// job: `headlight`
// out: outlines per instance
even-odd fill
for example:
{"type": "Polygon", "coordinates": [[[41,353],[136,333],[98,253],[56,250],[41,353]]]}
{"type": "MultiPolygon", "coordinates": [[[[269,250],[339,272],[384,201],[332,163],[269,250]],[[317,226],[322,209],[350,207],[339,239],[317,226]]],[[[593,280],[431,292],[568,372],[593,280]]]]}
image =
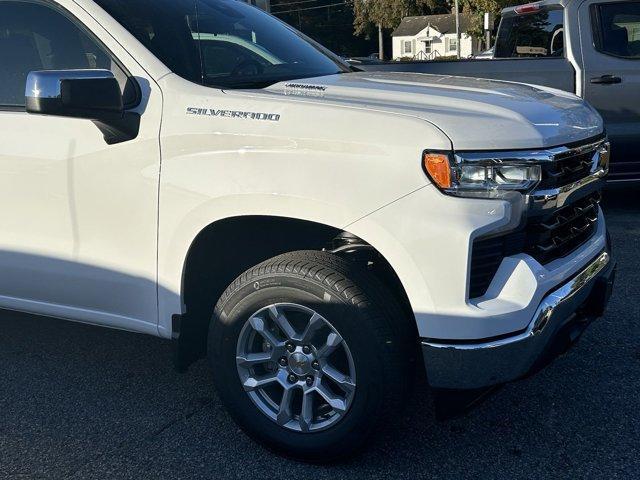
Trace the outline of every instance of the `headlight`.
{"type": "Polygon", "coordinates": [[[425,170],[434,184],[447,194],[465,197],[502,198],[509,192],[527,192],[531,190],[539,183],[542,173],[540,165],[532,163],[523,158],[502,158],[498,155],[489,153],[485,154],[458,154],[425,152],[423,159],[423,165],[425,170]]]}

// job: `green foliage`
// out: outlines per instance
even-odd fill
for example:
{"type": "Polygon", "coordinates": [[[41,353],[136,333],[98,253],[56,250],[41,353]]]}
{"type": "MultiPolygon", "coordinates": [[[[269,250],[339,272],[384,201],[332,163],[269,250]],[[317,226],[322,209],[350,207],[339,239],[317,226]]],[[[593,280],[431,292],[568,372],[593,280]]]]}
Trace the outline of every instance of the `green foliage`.
{"type": "Polygon", "coordinates": [[[273,14],[279,18],[317,41],[336,53],[347,57],[354,56],[366,56],[378,50],[377,39],[377,33],[369,38],[362,36],[353,36],[354,13],[350,5],[337,5],[324,8],[314,8],[323,5],[330,5],[338,2],[325,0],[319,0],[313,3],[306,0],[300,0],[305,3],[291,3],[295,0],[272,0],[271,5],[273,14]]]}
{"type": "Polygon", "coordinates": [[[354,12],[354,26],[357,34],[364,34],[370,32],[371,27],[379,25],[386,29],[395,29],[398,25],[403,17],[415,15],[424,15],[440,13],[447,13],[451,11],[451,6],[449,0],[351,0],[354,12]]]}
{"type": "MultiPolygon", "coordinates": [[[[371,28],[380,24],[386,29],[395,29],[404,16],[452,13],[454,6],[453,0],[351,0],[354,12],[354,25],[356,34],[369,33],[371,28]]],[[[474,37],[483,38],[483,16],[485,12],[495,13],[497,18],[502,9],[509,6],[525,3],[525,0],[459,0],[461,10],[473,16],[472,28],[469,33],[474,37]]]]}
{"type": "Polygon", "coordinates": [[[469,34],[477,38],[483,38],[484,34],[484,12],[495,13],[495,18],[499,18],[499,15],[502,9],[509,6],[521,4],[526,2],[522,0],[460,0],[460,4],[464,13],[472,14],[473,18],[472,26],[469,32],[469,34]]]}

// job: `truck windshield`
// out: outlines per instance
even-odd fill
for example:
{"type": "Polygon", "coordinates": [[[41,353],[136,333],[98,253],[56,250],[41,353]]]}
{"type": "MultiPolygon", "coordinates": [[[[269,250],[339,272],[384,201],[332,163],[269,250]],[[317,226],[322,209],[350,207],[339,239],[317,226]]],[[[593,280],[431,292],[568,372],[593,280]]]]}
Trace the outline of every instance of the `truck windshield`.
{"type": "Polygon", "coordinates": [[[495,58],[532,57],[564,57],[564,42],[563,11],[561,7],[556,9],[544,9],[536,10],[530,13],[511,14],[502,18],[497,35],[495,49],[495,58]]]}
{"type": "Polygon", "coordinates": [[[346,72],[350,69],[322,47],[277,19],[252,6],[236,0],[95,0],[98,4],[123,26],[175,73],[188,80],[208,86],[220,88],[262,88],[281,81],[329,75],[346,72]]]}

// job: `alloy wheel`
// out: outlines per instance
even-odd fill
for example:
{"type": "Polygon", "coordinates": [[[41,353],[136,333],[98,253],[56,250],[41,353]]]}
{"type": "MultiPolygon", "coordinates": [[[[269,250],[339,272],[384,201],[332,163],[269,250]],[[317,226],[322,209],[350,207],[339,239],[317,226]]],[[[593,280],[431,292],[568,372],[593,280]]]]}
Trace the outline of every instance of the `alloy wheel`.
{"type": "Polygon", "coordinates": [[[249,317],[242,329],[237,343],[236,364],[242,386],[258,409],[276,423],[287,429],[306,433],[320,431],[333,426],[345,416],[354,399],[356,387],[356,381],[354,361],[347,344],[330,322],[313,309],[298,304],[278,303],[262,308],[249,317]]]}

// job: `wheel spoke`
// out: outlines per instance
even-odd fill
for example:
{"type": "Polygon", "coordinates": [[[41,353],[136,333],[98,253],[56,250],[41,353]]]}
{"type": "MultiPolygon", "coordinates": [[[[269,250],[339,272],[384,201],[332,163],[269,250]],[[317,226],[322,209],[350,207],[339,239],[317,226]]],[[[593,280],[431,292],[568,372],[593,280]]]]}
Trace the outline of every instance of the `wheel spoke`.
{"type": "Polygon", "coordinates": [[[277,420],[278,424],[283,425],[287,424],[293,417],[291,407],[292,402],[293,398],[293,393],[294,389],[290,386],[286,386],[288,387],[284,387],[283,395],[279,405],[279,409],[277,415],[277,420]]]}
{"type": "Polygon", "coordinates": [[[310,433],[327,428],[343,418],[353,402],[356,389],[356,375],[353,358],[347,342],[327,319],[306,305],[282,302],[264,306],[248,318],[240,333],[236,347],[236,366],[239,380],[248,397],[264,415],[285,430],[310,433]]]}
{"type": "Polygon", "coordinates": [[[276,305],[269,306],[269,312],[271,316],[274,321],[280,328],[288,339],[292,339],[296,338],[297,334],[295,330],[282,311],[278,309],[276,305]]]}
{"type": "Polygon", "coordinates": [[[283,345],[285,343],[276,338],[272,332],[268,330],[264,319],[259,316],[254,316],[249,319],[251,325],[253,329],[257,332],[268,342],[275,348],[283,345]]]}
{"type": "Polygon", "coordinates": [[[299,417],[299,421],[300,427],[303,432],[309,432],[313,423],[314,418],[313,411],[313,390],[308,390],[303,393],[301,412],[299,417]]]}
{"type": "Polygon", "coordinates": [[[236,362],[239,367],[249,368],[255,365],[266,363],[272,360],[273,355],[271,350],[271,352],[265,352],[251,353],[244,355],[240,355],[236,357],[236,362]]]}
{"type": "Polygon", "coordinates": [[[311,317],[304,331],[296,340],[297,340],[303,343],[308,343],[313,335],[318,330],[324,325],[324,321],[322,317],[318,314],[314,313],[311,317]]]}
{"type": "Polygon", "coordinates": [[[268,385],[274,383],[279,382],[278,373],[266,375],[265,376],[257,377],[249,376],[243,383],[244,390],[249,392],[254,390],[263,388],[268,385]]]}
{"type": "Polygon", "coordinates": [[[335,383],[344,391],[348,393],[355,389],[355,385],[350,377],[342,373],[329,364],[327,364],[322,367],[322,373],[331,380],[335,383]]]}
{"type": "Polygon", "coordinates": [[[314,388],[322,398],[335,410],[339,412],[343,412],[346,411],[346,404],[345,400],[333,394],[324,386],[321,384],[314,388]]]}
{"type": "Polygon", "coordinates": [[[341,344],[343,340],[341,336],[334,332],[331,332],[328,336],[325,345],[318,350],[317,356],[320,358],[326,358],[341,344]]]}

